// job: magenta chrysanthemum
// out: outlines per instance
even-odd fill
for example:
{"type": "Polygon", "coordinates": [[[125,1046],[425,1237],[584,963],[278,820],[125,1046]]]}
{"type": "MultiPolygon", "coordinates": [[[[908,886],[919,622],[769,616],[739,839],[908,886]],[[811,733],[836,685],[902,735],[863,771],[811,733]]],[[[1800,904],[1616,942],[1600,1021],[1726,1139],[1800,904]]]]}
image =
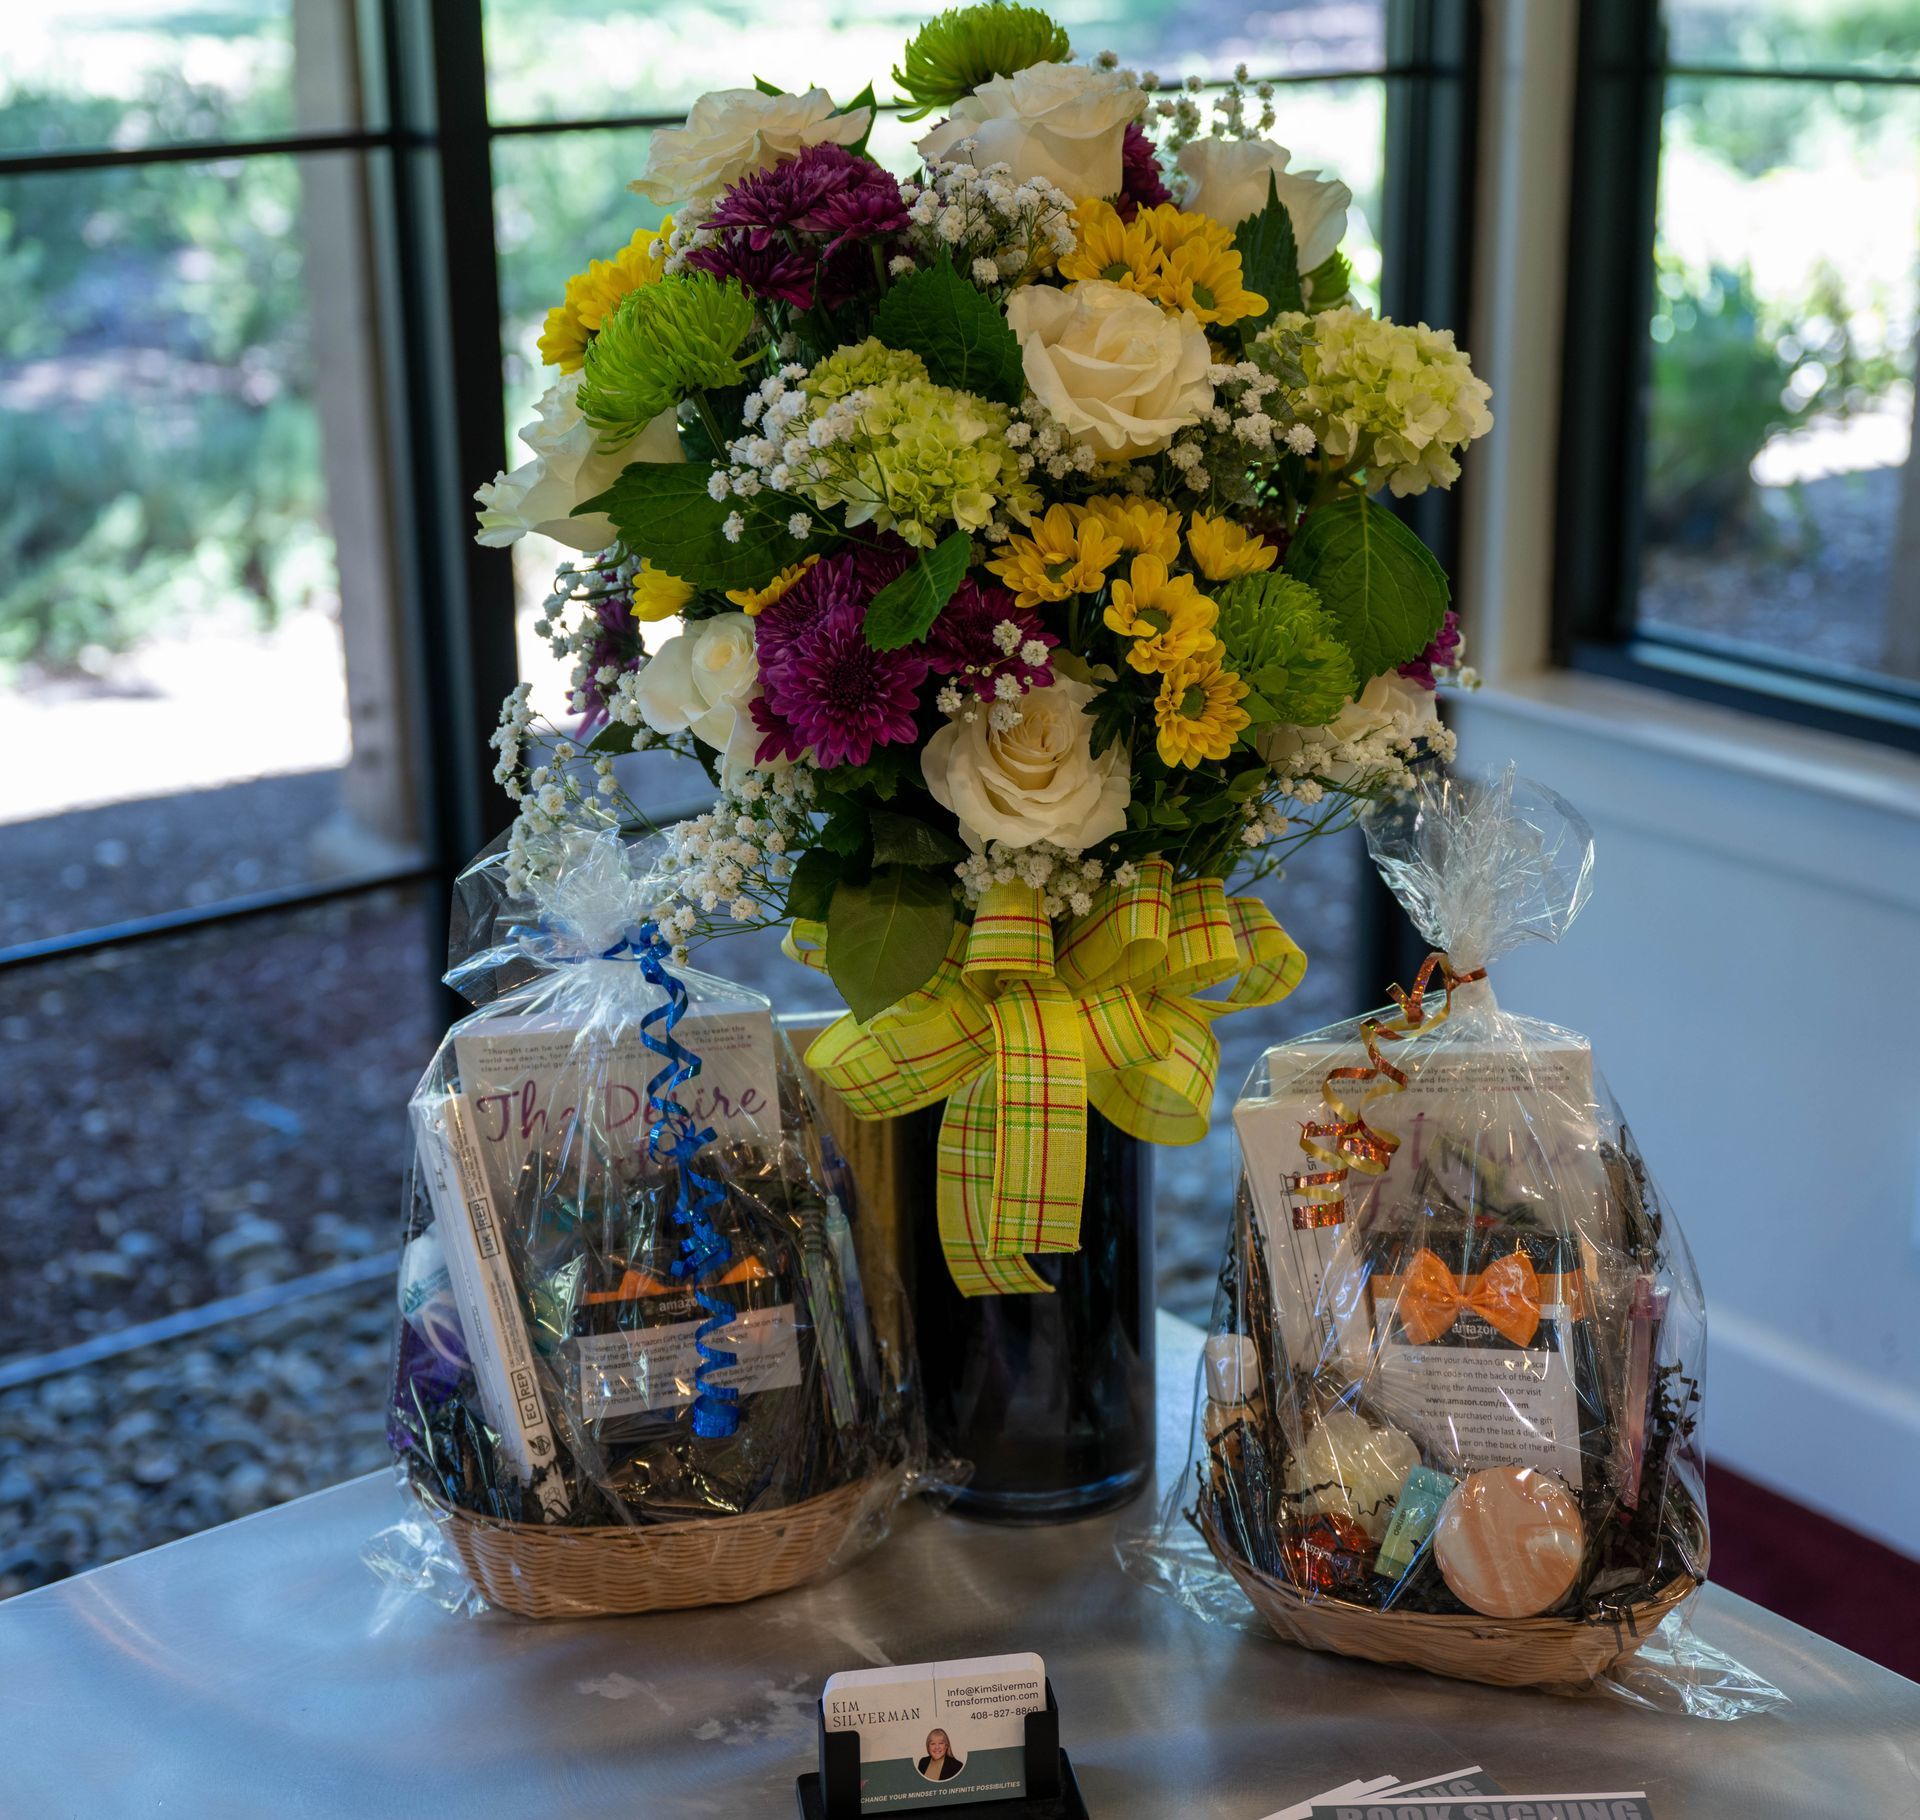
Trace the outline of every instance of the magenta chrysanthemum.
{"type": "Polygon", "coordinates": [[[856,167],[877,170],[871,163],[834,144],[807,148],[794,157],[746,176],[724,193],[707,222],[716,229],[742,229],[749,244],[762,248],[783,229],[810,228],[810,216],[836,194],[859,181],[856,167]]]}
{"type": "Polygon", "coordinates": [[[750,295],[781,300],[804,310],[814,302],[815,260],[809,255],[793,251],[777,241],[755,247],[746,233],[731,233],[716,244],[694,248],[686,256],[687,266],[722,279],[735,278],[750,295]]]}
{"type": "Polygon", "coordinates": [[[925,658],[910,650],[876,651],[867,642],[862,618],[840,612],[818,623],[797,645],[791,663],[765,692],[767,705],[788,731],[786,739],[771,733],[759,750],[766,757],[770,746],[795,739],[813,749],[816,764],[824,768],[865,762],[876,746],[911,743],[917,735],[918,690],[929,672],[925,658]]]}
{"type": "Polygon", "coordinates": [[[931,668],[984,700],[993,700],[995,680],[1002,674],[1014,676],[1025,688],[1046,687],[1052,676],[1050,664],[1028,664],[1021,652],[1036,640],[1050,650],[1060,642],[1059,636],[1047,628],[1039,612],[1019,609],[1012,594],[1000,585],[968,577],[945,606],[926,637],[924,648],[931,668]],[[1010,623],[1019,636],[999,632],[1000,627],[1010,623]]]}
{"type": "Polygon", "coordinates": [[[862,619],[873,594],[902,571],[912,555],[902,544],[895,550],[860,549],[834,556],[809,567],[776,601],[765,607],[755,620],[756,657],[761,677],[776,675],[792,660],[800,642],[817,623],[837,613],[848,612],[862,619]]]}
{"type": "Polygon", "coordinates": [[[1171,193],[1165,184],[1156,151],[1151,140],[1138,124],[1129,122],[1125,130],[1122,146],[1122,186],[1114,206],[1123,221],[1131,222],[1140,207],[1154,207],[1172,201],[1171,193]]]}
{"type": "Polygon", "coordinates": [[[1419,657],[1399,667],[1399,674],[1430,690],[1437,689],[1436,670],[1450,669],[1457,663],[1462,642],[1457,612],[1449,607],[1444,614],[1442,626],[1419,657]]]}
{"type": "Polygon", "coordinates": [[[864,249],[905,230],[908,218],[897,180],[871,160],[832,143],[806,148],[793,158],[742,179],[723,195],[706,224],[719,239],[688,254],[688,265],[724,277],[736,277],[751,292],[807,308],[815,301],[816,284],[829,308],[873,283],[873,261],[864,249]]]}
{"type": "Polygon", "coordinates": [[[917,736],[918,693],[930,670],[927,655],[917,648],[878,652],[867,643],[864,618],[873,594],[904,567],[908,554],[866,552],[829,559],[814,566],[756,620],[756,648],[764,698],[754,705],[755,721],[763,735],[756,758],[797,757],[809,747],[822,768],[865,762],[876,746],[911,743],[917,736]]]}

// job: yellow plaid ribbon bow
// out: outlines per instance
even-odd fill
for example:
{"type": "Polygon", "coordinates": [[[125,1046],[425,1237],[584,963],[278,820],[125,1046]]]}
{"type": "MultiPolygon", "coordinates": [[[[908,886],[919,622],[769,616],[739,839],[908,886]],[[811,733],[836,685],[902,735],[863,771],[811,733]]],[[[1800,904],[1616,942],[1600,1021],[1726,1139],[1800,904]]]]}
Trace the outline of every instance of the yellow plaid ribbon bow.
{"type": "MultiPolygon", "coordinates": [[[[1133,1136],[1161,1144],[1194,1143],[1206,1134],[1219,1056],[1213,1021],[1226,1013],[1275,1003],[1299,984],[1307,960],[1259,899],[1227,896],[1217,878],[1175,883],[1169,863],[1143,863],[1134,882],[1104,886],[1092,910],[1065,926],[1057,943],[1038,890],[1019,883],[991,886],[926,985],[864,1023],[844,1015],[811,1044],[806,1060],[865,1120],[899,1115],[947,1101],[938,1155],[938,1228],[953,1280],[964,1295],[1046,1292],[1050,1287],[1026,1261],[1027,1254],[1076,1251],[1084,1187],[1088,1105],[1133,1136]],[[1193,995],[1229,981],[1226,996],[1204,1000],[1193,995]]],[[[825,928],[819,922],[795,921],[784,946],[791,957],[825,970],[825,928]]]]}

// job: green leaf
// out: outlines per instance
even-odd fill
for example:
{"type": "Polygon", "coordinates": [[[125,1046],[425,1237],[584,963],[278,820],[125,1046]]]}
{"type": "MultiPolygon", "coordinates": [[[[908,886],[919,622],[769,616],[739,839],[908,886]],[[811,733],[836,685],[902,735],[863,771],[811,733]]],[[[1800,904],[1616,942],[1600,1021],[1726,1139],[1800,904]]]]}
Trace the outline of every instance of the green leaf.
{"type": "Polygon", "coordinates": [[[888,347],[921,355],[933,381],[1009,405],[1018,404],[1024,387],[1021,347],[999,307],[954,268],[950,253],[943,248],[936,263],[907,275],[892,284],[875,314],[872,332],[888,347]]]}
{"type": "Polygon", "coordinates": [[[859,764],[825,768],[818,773],[817,785],[825,801],[829,795],[852,799],[856,792],[867,792],[882,802],[891,800],[905,781],[918,780],[920,773],[917,753],[909,748],[885,747],[876,750],[869,759],[859,764]]]}
{"type": "Polygon", "coordinates": [[[967,850],[963,843],[951,834],[916,817],[881,809],[870,809],[867,814],[873,840],[873,856],[876,864],[896,864],[924,867],[951,865],[965,857],[967,850]]]}
{"type": "Polygon", "coordinates": [[[1235,802],[1244,802],[1260,794],[1272,780],[1272,774],[1266,766],[1246,771],[1234,776],[1228,786],[1228,797],[1235,802]]]}
{"type": "Polygon", "coordinates": [[[957,912],[950,880],[911,866],[893,865],[877,868],[865,884],[843,880],[836,886],[828,914],[827,966],[831,978],[855,1016],[864,1022],[923,985],[932,977],[946,953],[957,912]]]}
{"type": "Polygon", "coordinates": [[[1234,235],[1234,249],[1240,254],[1244,287],[1265,297],[1269,308],[1260,316],[1243,318],[1236,326],[1243,343],[1249,343],[1279,312],[1300,310],[1303,306],[1296,246],[1290,217],[1278,194],[1276,179],[1269,175],[1269,198],[1261,211],[1242,222],[1234,235]]]}
{"type": "Polygon", "coordinates": [[[832,898],[843,870],[834,853],[816,846],[802,854],[796,862],[789,881],[785,910],[787,917],[822,921],[827,918],[832,898]]]}
{"type": "Polygon", "coordinates": [[[1351,299],[1351,267],[1344,255],[1337,250],[1305,276],[1303,289],[1306,297],[1305,307],[1314,313],[1337,307],[1351,299]]]}
{"type": "Polygon", "coordinates": [[[595,735],[585,749],[597,754],[623,754],[633,751],[637,728],[618,721],[612,721],[595,735]]]}
{"type": "Polygon", "coordinates": [[[764,490],[747,499],[713,500],[706,489],[711,470],[706,464],[637,462],[628,466],[605,492],[575,508],[575,515],[598,511],[608,513],[628,548],[663,570],[706,588],[721,589],[759,586],[825,540],[818,537],[802,540],[791,537],[786,520],[801,507],[787,496],[764,490]],[[745,523],[739,541],[728,540],[723,528],[729,515],[738,510],[745,523]]]}
{"type": "Polygon", "coordinates": [[[850,857],[860,852],[867,839],[866,819],[858,806],[850,804],[833,810],[815,838],[819,848],[842,857],[850,857]]]}
{"type": "Polygon", "coordinates": [[[878,111],[875,90],[870,80],[860,93],[841,107],[835,110],[836,116],[844,116],[855,112],[864,107],[870,110],[867,128],[860,138],[847,148],[857,154],[865,154],[878,111]]]}
{"type": "Polygon", "coordinates": [[[1449,599],[1449,583],[1438,560],[1400,519],[1365,496],[1356,494],[1311,511],[1302,521],[1285,558],[1286,571],[1314,588],[1353,656],[1357,674],[1362,681],[1416,658],[1440,628],[1449,599]]]}
{"type": "Polygon", "coordinates": [[[786,92],[779,85],[759,76],[755,76],[753,80],[755,89],[763,95],[772,96],[779,96],[786,92]]]}
{"type": "Polygon", "coordinates": [[[1144,706],[1128,691],[1116,687],[1102,690],[1096,697],[1091,708],[1093,724],[1090,740],[1091,754],[1096,758],[1102,756],[1115,740],[1126,736],[1144,706]]]}
{"type": "Polygon", "coordinates": [[[972,552],[968,533],[956,529],[930,551],[919,551],[913,563],[872,598],[864,623],[866,642],[875,650],[892,650],[921,640],[964,579],[972,552]]]}

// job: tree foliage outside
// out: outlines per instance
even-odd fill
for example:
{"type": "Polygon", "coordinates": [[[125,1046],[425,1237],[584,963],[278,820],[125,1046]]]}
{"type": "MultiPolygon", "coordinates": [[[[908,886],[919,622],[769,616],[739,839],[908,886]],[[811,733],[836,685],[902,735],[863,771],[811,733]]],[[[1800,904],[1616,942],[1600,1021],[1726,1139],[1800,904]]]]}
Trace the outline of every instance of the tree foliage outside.
{"type": "MultiPolygon", "coordinates": [[[[335,591],[308,338],[299,172],[293,158],[274,157],[24,175],[0,181],[0,470],[12,478],[0,505],[0,675],[29,662],[51,669],[88,665],[194,613],[246,611],[262,624],[335,591]]],[[[0,95],[0,135],[9,146],[98,145],[250,134],[283,126],[266,102],[155,74],[131,101],[19,87],[0,95]]]]}

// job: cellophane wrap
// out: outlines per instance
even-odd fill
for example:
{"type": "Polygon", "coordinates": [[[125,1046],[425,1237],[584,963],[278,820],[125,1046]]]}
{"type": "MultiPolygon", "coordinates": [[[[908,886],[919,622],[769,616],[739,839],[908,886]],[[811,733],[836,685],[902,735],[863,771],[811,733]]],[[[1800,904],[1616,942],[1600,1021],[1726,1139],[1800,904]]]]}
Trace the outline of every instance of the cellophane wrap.
{"type": "MultiPolygon", "coordinates": [[[[458,1520],[578,1529],[706,1524],[720,1573],[728,1520],[793,1510],[837,1492],[833,1566],[884,1536],[893,1508],[925,1471],[924,1434],[907,1336],[886,1342],[868,1319],[850,1183],[766,998],[676,960],[649,915],[662,893],[648,846],[608,833],[557,836],[529,887],[511,888],[503,851],[486,854],[458,881],[447,980],[480,1007],[450,1028],[409,1103],[415,1147],[407,1184],[389,1436],[411,1514],[373,1540],[366,1557],[380,1575],[457,1610],[486,1608],[448,1533],[458,1520]]],[[[699,1578],[700,1548],[675,1538],[678,1572],[699,1578]]],[[[715,1584],[715,1598],[742,1597],[741,1585],[715,1584]]]]}
{"type": "Polygon", "coordinates": [[[1496,996],[1499,957],[1527,940],[1559,941],[1588,897],[1594,856],[1589,828],[1561,798],[1508,775],[1485,783],[1443,775],[1369,814],[1365,833],[1377,866],[1435,954],[1414,989],[1383,1010],[1269,1048],[1236,1103],[1237,1193],[1195,1397],[1189,1465],[1157,1515],[1121,1543],[1122,1562],[1207,1617],[1266,1624],[1291,1642],[1567,1692],[1606,1692],[1661,1710],[1730,1718],[1778,1704],[1784,1696],[1694,1636],[1687,1617],[1710,1558],[1702,1444],[1706,1312],[1692,1256],[1580,1034],[1502,1009],[1496,996]]]}

